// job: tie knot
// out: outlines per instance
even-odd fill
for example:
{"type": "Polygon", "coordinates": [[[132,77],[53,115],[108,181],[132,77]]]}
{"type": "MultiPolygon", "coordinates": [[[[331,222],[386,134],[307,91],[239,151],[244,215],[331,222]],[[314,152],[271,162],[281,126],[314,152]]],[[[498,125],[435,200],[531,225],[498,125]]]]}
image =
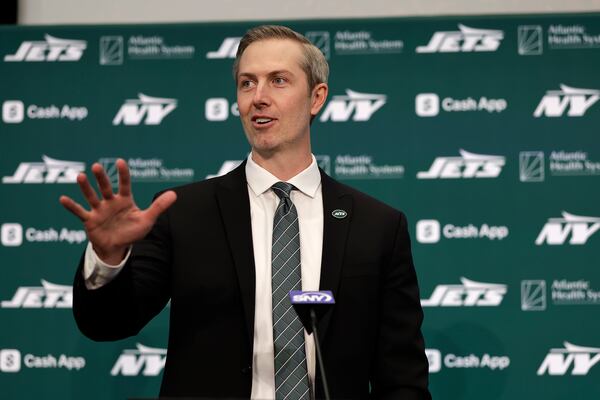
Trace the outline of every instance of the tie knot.
{"type": "Polygon", "coordinates": [[[273,190],[277,196],[281,199],[290,197],[290,192],[295,188],[292,184],[285,182],[280,182],[282,181],[275,183],[272,187],[273,190]]]}

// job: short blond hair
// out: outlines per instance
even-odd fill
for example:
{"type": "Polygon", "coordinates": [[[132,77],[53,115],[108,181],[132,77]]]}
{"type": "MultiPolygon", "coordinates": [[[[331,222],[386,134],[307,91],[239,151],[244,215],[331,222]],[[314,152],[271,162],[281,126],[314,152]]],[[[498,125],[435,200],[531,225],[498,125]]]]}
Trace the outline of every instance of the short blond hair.
{"type": "Polygon", "coordinates": [[[311,42],[304,36],[285,26],[273,25],[262,25],[249,29],[242,38],[239,45],[233,67],[233,76],[236,83],[238,78],[240,60],[246,48],[251,44],[259,41],[273,39],[292,40],[301,44],[302,48],[303,57],[300,63],[301,69],[305,72],[310,90],[320,83],[327,83],[329,72],[329,66],[322,52],[311,42]]]}

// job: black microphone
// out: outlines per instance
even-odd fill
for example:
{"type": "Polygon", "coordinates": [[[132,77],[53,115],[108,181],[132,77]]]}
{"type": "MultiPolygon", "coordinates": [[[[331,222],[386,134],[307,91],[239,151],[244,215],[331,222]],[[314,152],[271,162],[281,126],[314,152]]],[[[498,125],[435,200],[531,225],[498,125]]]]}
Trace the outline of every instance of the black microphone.
{"type": "Polygon", "coordinates": [[[325,397],[326,400],[330,399],[329,391],[319,340],[317,329],[318,322],[332,307],[335,302],[331,291],[290,291],[290,300],[299,318],[309,335],[314,332],[314,338],[316,353],[323,385],[325,397]]]}

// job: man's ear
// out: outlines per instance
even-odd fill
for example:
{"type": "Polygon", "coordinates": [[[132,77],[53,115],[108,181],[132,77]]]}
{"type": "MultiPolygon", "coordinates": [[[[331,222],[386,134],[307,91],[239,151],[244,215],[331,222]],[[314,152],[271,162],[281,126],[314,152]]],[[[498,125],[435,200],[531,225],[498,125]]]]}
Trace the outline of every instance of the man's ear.
{"type": "Polygon", "coordinates": [[[311,95],[311,114],[313,117],[316,116],[325,103],[328,93],[328,85],[325,83],[320,83],[313,88],[311,95]]]}

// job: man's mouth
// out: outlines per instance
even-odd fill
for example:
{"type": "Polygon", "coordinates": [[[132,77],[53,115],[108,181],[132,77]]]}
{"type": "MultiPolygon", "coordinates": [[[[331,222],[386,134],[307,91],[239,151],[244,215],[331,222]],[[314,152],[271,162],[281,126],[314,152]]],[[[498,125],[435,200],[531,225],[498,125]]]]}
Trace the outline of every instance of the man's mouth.
{"type": "Polygon", "coordinates": [[[256,118],[255,121],[256,122],[259,124],[264,124],[268,123],[272,121],[272,119],[268,118],[256,118]]]}
{"type": "Polygon", "coordinates": [[[276,120],[276,119],[266,116],[256,116],[252,117],[252,120],[254,127],[259,128],[265,128],[271,126],[276,120]]]}

